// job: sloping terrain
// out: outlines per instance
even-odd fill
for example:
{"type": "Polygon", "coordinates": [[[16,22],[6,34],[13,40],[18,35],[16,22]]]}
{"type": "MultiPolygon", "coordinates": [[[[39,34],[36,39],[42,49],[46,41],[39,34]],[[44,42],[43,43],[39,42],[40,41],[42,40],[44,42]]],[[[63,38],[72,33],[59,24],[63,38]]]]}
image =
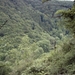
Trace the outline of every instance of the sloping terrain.
{"type": "MultiPolygon", "coordinates": [[[[50,74],[55,75],[53,73],[57,73],[57,71],[56,72],[52,71],[54,72],[51,71],[52,67],[54,69],[52,66],[53,65],[55,61],[58,63],[59,60],[57,60],[61,58],[59,57],[63,57],[64,59],[63,55],[61,55],[56,57],[56,53],[59,55],[59,50],[61,50],[60,52],[61,54],[65,54],[61,49],[63,45],[61,44],[64,44],[60,41],[64,41],[63,42],[67,39],[68,40],[70,36],[67,34],[69,34],[68,30],[67,30],[62,26],[63,27],[59,27],[57,26],[61,23],[58,23],[58,20],[60,19],[52,17],[52,14],[54,14],[56,10],[55,11],[55,6],[51,5],[46,7],[47,3],[45,4],[40,4],[42,3],[38,0],[33,1],[33,0],[0,0],[0,75],[9,75],[7,74],[14,75],[46,75],[50,74]],[[56,48],[56,46],[60,46],[57,49],[57,51],[56,48]],[[50,8],[51,6],[51,10],[49,10],[50,8]],[[50,65],[50,61],[51,63],[52,65],[50,65]],[[50,66],[51,68],[47,67],[50,66]],[[46,9],[47,13],[45,11],[46,9]],[[50,11],[53,10],[52,12],[50,11]],[[49,54],[52,53],[54,54],[49,54]],[[54,51],[55,49],[56,51],[54,51]],[[55,60],[53,60],[54,58],[55,60]],[[49,71],[50,69],[50,73],[49,71]],[[49,59],[50,58],[52,59],[49,59]]],[[[61,8],[62,7],[63,9],[63,6],[58,6],[58,8],[57,10],[61,8]]],[[[57,5],[59,3],[54,2],[54,5],[56,4],[57,5]]],[[[61,64],[55,65],[59,67],[57,68],[61,68],[58,66],[61,64]]],[[[62,63],[64,63],[65,59],[62,63]]],[[[55,69],[57,70],[60,71],[59,70],[59,69],[55,69]]],[[[49,3],[47,4],[49,5],[49,3]]]]}

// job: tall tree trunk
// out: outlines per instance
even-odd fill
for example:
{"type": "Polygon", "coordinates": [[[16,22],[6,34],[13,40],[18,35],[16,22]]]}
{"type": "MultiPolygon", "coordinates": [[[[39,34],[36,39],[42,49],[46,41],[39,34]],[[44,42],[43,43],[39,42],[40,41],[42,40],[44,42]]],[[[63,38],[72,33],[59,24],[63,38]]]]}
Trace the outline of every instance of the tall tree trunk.
{"type": "Polygon", "coordinates": [[[75,5],[75,0],[74,1],[74,7],[75,5]]]}

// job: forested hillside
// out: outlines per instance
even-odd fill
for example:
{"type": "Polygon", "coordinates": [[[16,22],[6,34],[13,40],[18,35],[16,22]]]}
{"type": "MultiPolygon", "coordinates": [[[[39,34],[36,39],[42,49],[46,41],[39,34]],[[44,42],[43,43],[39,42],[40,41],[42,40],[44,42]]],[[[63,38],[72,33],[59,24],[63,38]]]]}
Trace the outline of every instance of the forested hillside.
{"type": "MultiPolygon", "coordinates": [[[[64,19],[55,14],[57,10],[62,9],[67,10],[70,8],[72,8],[73,3],[71,2],[63,2],[53,1],[45,3],[41,3],[43,2],[39,0],[0,0],[0,75],[53,75],[64,74],[68,74],[72,75],[75,74],[75,62],[74,58],[75,54],[74,47],[75,41],[73,37],[72,36],[73,34],[69,32],[69,29],[64,28],[64,24],[67,24],[64,21],[64,19]],[[57,9],[56,7],[57,5],[57,9]]],[[[72,23],[74,23],[73,21],[72,23]]]]}

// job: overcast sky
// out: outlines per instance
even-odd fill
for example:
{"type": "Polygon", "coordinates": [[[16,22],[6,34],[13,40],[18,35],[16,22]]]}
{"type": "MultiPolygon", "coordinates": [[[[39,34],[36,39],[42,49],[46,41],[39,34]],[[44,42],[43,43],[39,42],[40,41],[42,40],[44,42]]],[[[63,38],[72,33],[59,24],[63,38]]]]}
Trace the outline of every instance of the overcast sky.
{"type": "Polygon", "coordinates": [[[62,1],[75,1],[73,0],[59,0],[62,1]]]}

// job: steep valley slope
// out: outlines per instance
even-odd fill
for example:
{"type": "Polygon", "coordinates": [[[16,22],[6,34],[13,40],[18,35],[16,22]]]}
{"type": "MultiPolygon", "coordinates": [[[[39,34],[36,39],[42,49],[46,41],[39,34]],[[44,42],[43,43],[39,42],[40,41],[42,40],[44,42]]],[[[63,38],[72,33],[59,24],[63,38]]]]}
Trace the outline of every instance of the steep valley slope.
{"type": "MultiPolygon", "coordinates": [[[[68,57],[64,59],[64,54],[66,54],[62,51],[60,46],[58,45],[61,44],[62,46],[62,42],[60,41],[68,40],[70,36],[69,33],[70,32],[63,27],[63,26],[61,27],[57,26],[61,23],[59,22],[58,24],[59,18],[52,17],[54,16],[54,13],[59,9],[65,9],[65,4],[67,7],[71,7],[72,5],[72,3],[67,2],[68,4],[67,6],[65,3],[61,3],[59,6],[58,3],[59,2],[52,2],[52,5],[50,2],[48,3],[42,4],[40,0],[0,0],[0,75],[35,75],[47,75],[51,74],[53,75],[57,75],[58,74],[54,74],[58,72],[61,65],[62,64],[65,66],[63,63],[65,62],[68,57]],[[59,46],[58,50],[55,50],[55,46],[57,45],[59,46]],[[56,64],[54,67],[53,65],[58,62],[61,64],[56,64]],[[58,5],[58,6],[56,9],[54,5],[58,5]],[[55,71],[51,71],[56,67],[55,71]],[[59,58],[62,58],[60,63],[59,58]],[[59,52],[59,49],[61,54],[60,56],[59,52]],[[56,55],[59,55],[59,56],[56,57],[56,55]],[[50,6],[49,3],[51,4],[50,6]],[[51,66],[50,64],[51,61],[51,66]],[[64,4],[64,7],[63,5],[64,4]],[[52,15],[53,13],[53,16],[52,15]],[[63,60],[65,61],[62,61],[63,60]]],[[[60,72],[64,72],[68,69],[64,69],[64,67],[60,69],[60,72]]],[[[68,56],[67,54],[66,56],[68,56]]]]}

